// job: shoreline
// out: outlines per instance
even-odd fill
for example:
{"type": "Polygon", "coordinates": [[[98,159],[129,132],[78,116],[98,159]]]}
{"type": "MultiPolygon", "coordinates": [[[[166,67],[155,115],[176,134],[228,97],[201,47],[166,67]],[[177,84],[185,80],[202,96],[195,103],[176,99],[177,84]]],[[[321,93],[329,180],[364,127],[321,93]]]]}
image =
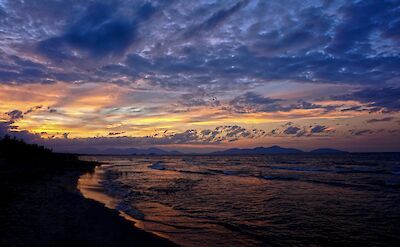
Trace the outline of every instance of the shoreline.
{"type": "MultiPolygon", "coordinates": [[[[149,233],[170,241],[172,241],[168,236],[158,232],[150,231],[146,230],[142,221],[135,218],[124,212],[120,210],[116,209],[116,205],[115,198],[107,195],[103,187],[100,185],[101,177],[98,178],[99,172],[95,171],[83,174],[78,179],[76,188],[83,197],[89,200],[93,200],[101,204],[105,207],[112,210],[118,212],[119,216],[132,223],[134,227],[149,233]]],[[[95,167],[94,169],[98,170],[101,165],[95,167]]],[[[101,172],[100,175],[104,175],[101,172]]]]}
{"type": "Polygon", "coordinates": [[[71,246],[75,245],[96,246],[179,246],[169,240],[137,228],[133,223],[122,217],[118,211],[108,208],[99,202],[83,197],[78,188],[78,180],[84,174],[93,173],[95,168],[99,165],[92,162],[82,161],[62,169],[55,174],[49,174],[38,180],[21,184],[7,184],[3,191],[8,189],[13,191],[14,195],[6,198],[6,202],[0,204],[0,215],[1,227],[0,246],[71,246]]]}

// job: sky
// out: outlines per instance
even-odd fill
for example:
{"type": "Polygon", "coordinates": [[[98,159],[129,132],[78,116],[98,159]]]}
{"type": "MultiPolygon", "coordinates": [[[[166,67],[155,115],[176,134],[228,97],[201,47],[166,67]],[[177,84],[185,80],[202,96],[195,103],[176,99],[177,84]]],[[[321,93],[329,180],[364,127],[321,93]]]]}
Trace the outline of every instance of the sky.
{"type": "Polygon", "coordinates": [[[194,151],[203,152],[234,147],[252,147],[278,145],[309,150],[320,147],[329,147],[358,152],[379,151],[400,151],[400,1],[392,0],[283,0],[277,1],[255,0],[168,0],[152,1],[130,0],[0,0],[0,135],[8,134],[61,151],[76,151],[94,148],[160,147],[169,150],[194,151]]]}

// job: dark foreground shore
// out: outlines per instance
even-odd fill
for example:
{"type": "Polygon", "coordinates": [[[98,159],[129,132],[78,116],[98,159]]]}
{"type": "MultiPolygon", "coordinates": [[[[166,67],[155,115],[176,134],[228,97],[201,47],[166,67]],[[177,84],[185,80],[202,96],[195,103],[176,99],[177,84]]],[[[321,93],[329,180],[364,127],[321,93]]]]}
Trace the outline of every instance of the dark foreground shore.
{"type": "Polygon", "coordinates": [[[96,164],[88,162],[79,161],[76,156],[51,154],[51,158],[35,157],[29,160],[25,157],[15,158],[5,157],[3,149],[3,154],[0,158],[0,190],[1,194],[0,209],[0,246],[97,246],[175,246],[172,242],[135,228],[132,223],[125,220],[116,211],[106,208],[101,204],[92,200],[84,198],[76,189],[77,182],[80,175],[93,170],[96,164]]]}

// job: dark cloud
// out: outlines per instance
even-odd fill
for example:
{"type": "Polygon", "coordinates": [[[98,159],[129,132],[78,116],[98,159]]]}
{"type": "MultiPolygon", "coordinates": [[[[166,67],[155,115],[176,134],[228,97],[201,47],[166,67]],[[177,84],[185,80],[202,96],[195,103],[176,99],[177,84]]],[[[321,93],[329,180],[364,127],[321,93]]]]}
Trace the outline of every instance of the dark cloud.
{"type": "Polygon", "coordinates": [[[66,50],[70,48],[75,48],[84,52],[88,52],[91,57],[102,57],[108,55],[121,55],[133,43],[136,38],[137,26],[140,22],[149,19],[156,9],[150,3],[146,3],[138,8],[133,19],[128,16],[118,15],[118,5],[114,3],[105,4],[103,3],[94,3],[87,8],[84,14],[67,29],[65,33],[60,36],[51,38],[41,41],[38,45],[39,51],[51,58],[55,56],[55,58],[71,58],[72,55],[66,50]]]}
{"type": "Polygon", "coordinates": [[[376,134],[385,132],[389,133],[393,133],[392,132],[391,130],[386,130],[382,128],[380,129],[351,129],[348,131],[351,135],[356,136],[362,136],[376,134]]]}
{"type": "Polygon", "coordinates": [[[351,130],[349,131],[352,135],[359,136],[370,134],[373,134],[374,132],[374,131],[369,129],[366,129],[362,130],[351,130]]]}
{"type": "Polygon", "coordinates": [[[207,93],[206,90],[200,88],[191,93],[183,94],[178,102],[177,106],[192,107],[203,106],[216,107],[220,106],[220,102],[217,97],[210,93],[207,93]]]}
{"type": "Polygon", "coordinates": [[[311,49],[314,49],[328,43],[330,39],[327,33],[331,26],[330,21],[323,13],[321,8],[313,7],[309,7],[303,10],[299,10],[296,19],[288,18],[280,29],[274,29],[268,32],[263,32],[262,26],[258,23],[254,24],[251,30],[254,34],[254,43],[250,46],[252,50],[254,50],[267,56],[272,56],[282,54],[303,53],[311,49]]]}
{"type": "Polygon", "coordinates": [[[0,122],[0,137],[5,137],[3,136],[8,135],[15,138],[24,140],[29,143],[41,141],[42,140],[38,134],[33,134],[27,131],[21,130],[17,131],[15,130],[19,128],[16,126],[12,126],[13,122],[11,121],[7,122],[0,122]]]}
{"type": "Polygon", "coordinates": [[[15,121],[21,118],[23,118],[23,114],[24,115],[22,111],[18,110],[14,110],[6,113],[10,118],[10,121],[15,121]]]}
{"type": "Polygon", "coordinates": [[[311,134],[312,133],[322,133],[326,131],[328,127],[327,126],[317,125],[313,127],[310,129],[311,134]]]}
{"type": "Polygon", "coordinates": [[[339,12],[343,17],[343,21],[335,29],[335,34],[332,42],[328,48],[328,50],[334,54],[351,53],[366,52],[370,52],[371,46],[368,40],[373,31],[381,32],[381,34],[390,32],[393,20],[398,20],[400,13],[398,1],[385,0],[381,1],[368,0],[362,1],[350,2],[339,8],[339,12]]]}
{"type": "Polygon", "coordinates": [[[24,115],[31,113],[42,108],[44,106],[38,105],[40,106],[36,106],[29,108],[26,112],[25,110],[24,115]]]}
{"type": "Polygon", "coordinates": [[[376,123],[385,122],[389,122],[395,119],[394,117],[384,117],[386,118],[377,119],[373,118],[375,119],[370,119],[365,122],[369,123],[376,123]]]}
{"type": "Polygon", "coordinates": [[[26,115],[31,113],[42,108],[42,106],[35,106],[30,108],[24,112],[23,112],[19,110],[13,110],[6,113],[6,115],[8,115],[10,119],[10,122],[14,122],[22,118],[26,115]]]}
{"type": "MultiPolygon", "coordinates": [[[[400,88],[386,87],[384,88],[369,88],[361,90],[348,94],[331,97],[334,99],[341,100],[353,100],[361,102],[366,104],[367,106],[372,108],[372,111],[382,110],[386,112],[399,111],[400,109],[400,88]]],[[[360,110],[358,108],[354,110],[360,110]]]]}
{"type": "Polygon", "coordinates": [[[115,136],[120,135],[126,133],[124,132],[110,132],[109,131],[108,136],[115,136]]]}
{"type": "Polygon", "coordinates": [[[287,136],[292,137],[311,137],[315,136],[317,137],[324,136],[330,136],[336,133],[336,131],[332,128],[328,126],[315,124],[317,125],[304,126],[296,125],[296,124],[292,122],[288,122],[277,128],[272,130],[266,135],[271,136],[276,136],[283,137],[287,136]]]}
{"type": "Polygon", "coordinates": [[[341,109],[341,112],[356,111],[368,111],[368,109],[364,109],[363,106],[353,106],[355,107],[344,108],[346,109],[341,109]]]}
{"type": "Polygon", "coordinates": [[[286,128],[283,132],[284,134],[291,135],[297,134],[300,130],[300,128],[295,126],[290,126],[286,128]]]}
{"type": "Polygon", "coordinates": [[[248,92],[244,94],[236,97],[230,101],[226,109],[233,111],[237,113],[243,113],[266,112],[275,112],[279,111],[288,112],[292,110],[299,109],[322,109],[325,111],[330,111],[336,109],[337,106],[324,106],[300,100],[295,103],[290,103],[285,100],[266,97],[260,95],[253,92],[248,92]]]}
{"type": "Polygon", "coordinates": [[[0,138],[3,137],[8,134],[9,130],[9,123],[7,122],[0,122],[0,138]]]}
{"type": "Polygon", "coordinates": [[[273,99],[261,96],[255,93],[252,92],[248,92],[244,94],[235,98],[231,101],[230,100],[229,107],[230,107],[236,112],[240,113],[261,112],[272,112],[280,110],[280,106],[276,103],[282,100],[278,99],[273,99]]]}
{"type": "Polygon", "coordinates": [[[225,21],[228,17],[232,15],[239,10],[249,2],[248,0],[241,0],[231,7],[227,9],[220,10],[213,14],[206,20],[205,21],[190,28],[184,32],[184,37],[188,38],[189,37],[196,36],[202,33],[202,32],[211,30],[217,26],[225,21]]]}
{"type": "MultiPolygon", "coordinates": [[[[201,86],[216,89],[224,90],[236,88],[242,88],[247,89],[266,82],[275,81],[288,81],[319,83],[335,83],[365,85],[373,86],[400,76],[400,57],[373,57],[355,56],[331,57],[319,52],[309,52],[303,55],[295,56],[283,56],[265,57],[245,46],[238,47],[234,49],[227,49],[223,47],[219,49],[206,47],[204,51],[198,51],[201,46],[183,56],[164,56],[147,59],[147,66],[141,67],[142,71],[153,84],[172,89],[191,88],[201,86]]],[[[138,74],[133,66],[132,72],[128,69],[123,72],[130,76],[138,74]]]]}
{"type": "Polygon", "coordinates": [[[232,126],[218,126],[213,129],[207,129],[200,131],[194,129],[186,131],[181,133],[175,133],[169,134],[165,132],[164,137],[170,142],[178,144],[187,143],[198,143],[207,144],[228,142],[232,142],[237,141],[243,139],[250,139],[259,138],[264,136],[266,132],[260,129],[255,129],[249,130],[240,126],[234,125],[232,126]]]}

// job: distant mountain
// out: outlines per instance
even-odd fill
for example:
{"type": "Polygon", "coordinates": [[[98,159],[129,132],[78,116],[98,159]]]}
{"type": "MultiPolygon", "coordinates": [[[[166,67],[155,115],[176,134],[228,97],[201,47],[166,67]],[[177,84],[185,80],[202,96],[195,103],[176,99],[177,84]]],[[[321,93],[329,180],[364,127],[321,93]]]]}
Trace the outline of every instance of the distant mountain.
{"type": "Polygon", "coordinates": [[[172,151],[168,151],[156,148],[150,148],[148,149],[142,150],[138,150],[138,152],[136,154],[157,155],[178,155],[182,154],[181,152],[174,150],[172,151]],[[139,151],[143,151],[142,153],[139,151]]]}
{"type": "Polygon", "coordinates": [[[344,154],[348,153],[348,152],[340,150],[329,148],[318,148],[320,149],[316,149],[309,152],[312,154],[344,154]]]}
{"type": "Polygon", "coordinates": [[[268,148],[262,147],[258,147],[251,149],[241,149],[237,148],[229,149],[223,151],[219,151],[211,153],[209,154],[214,155],[252,155],[273,154],[295,154],[304,153],[303,151],[298,149],[292,148],[285,148],[278,146],[274,145],[276,146],[266,147],[268,148]]]}
{"type": "Polygon", "coordinates": [[[183,154],[177,151],[168,151],[156,148],[141,149],[133,148],[124,148],[126,149],[120,148],[110,148],[102,150],[100,150],[91,148],[89,149],[81,150],[80,153],[88,154],[107,155],[178,155],[183,154]]]}
{"type": "MultiPolygon", "coordinates": [[[[218,151],[206,154],[204,155],[252,155],[275,154],[299,154],[303,153],[316,154],[345,154],[349,152],[328,148],[322,148],[313,150],[309,152],[305,152],[301,150],[293,148],[286,148],[275,145],[276,146],[266,147],[247,148],[243,149],[239,148],[234,148],[221,151],[218,151]]],[[[94,149],[96,148],[81,149],[79,153],[85,154],[102,155],[186,155],[178,151],[168,151],[161,149],[152,147],[147,149],[129,148],[110,148],[102,150],[94,149]]]]}

